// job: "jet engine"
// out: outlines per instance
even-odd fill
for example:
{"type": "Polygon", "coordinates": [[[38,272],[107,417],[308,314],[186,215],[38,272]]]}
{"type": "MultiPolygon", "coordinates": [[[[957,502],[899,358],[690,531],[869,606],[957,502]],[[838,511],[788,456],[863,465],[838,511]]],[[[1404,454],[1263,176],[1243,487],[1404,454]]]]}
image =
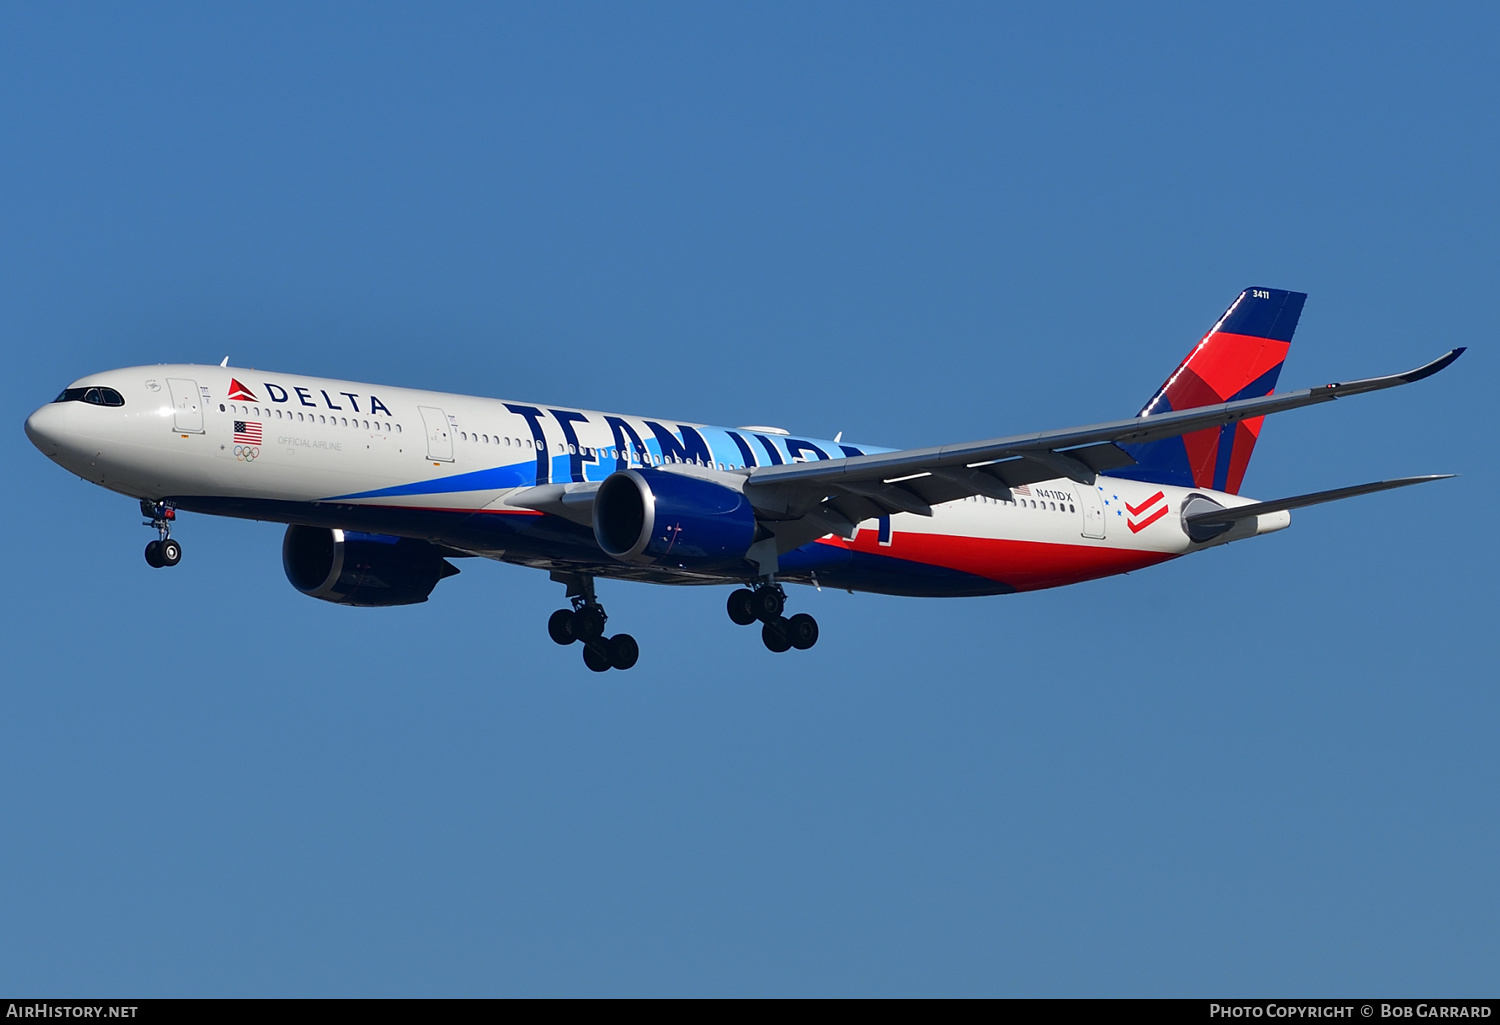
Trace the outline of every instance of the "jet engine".
{"type": "Polygon", "coordinates": [[[309,596],[344,605],[370,607],[404,605],[425,602],[439,580],[460,572],[429,543],[419,540],[291,524],[284,537],[282,557],[287,578],[296,589],[309,596]]]}
{"type": "Polygon", "coordinates": [[[757,524],[751,505],[740,491],[698,478],[646,468],[617,471],[602,482],[594,498],[593,527],[597,543],[611,557],[639,564],[659,564],[683,568],[705,568],[734,564],[742,560],[755,539],[757,524]]]}

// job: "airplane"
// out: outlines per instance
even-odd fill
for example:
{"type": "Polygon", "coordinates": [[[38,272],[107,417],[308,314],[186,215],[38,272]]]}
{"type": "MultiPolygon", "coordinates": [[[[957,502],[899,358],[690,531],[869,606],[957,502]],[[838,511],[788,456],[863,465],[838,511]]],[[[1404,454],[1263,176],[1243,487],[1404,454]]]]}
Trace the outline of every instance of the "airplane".
{"type": "Polygon", "coordinates": [[[183,550],[171,531],[180,511],[285,523],[282,564],[291,586],[312,598],[352,606],[398,606],[426,601],[440,580],[459,572],[450,559],[480,557],[541,569],[566,588],[567,606],[551,613],[547,633],[559,646],[581,643],[584,663],[596,673],[635,666],[640,647],[629,633],[609,635],[595,579],[729,586],[727,615],[738,626],[760,625],[763,644],[772,652],[810,649],[819,639],[818,623],[808,613],[787,614],[786,583],[915,596],[978,596],[1050,588],[1137,570],[1177,557],[1287,528],[1292,509],[1445,478],[1449,474],[1399,478],[1268,501],[1241,496],[1241,485],[1266,415],[1420,381],[1454,363],[1463,347],[1409,372],[1281,393],[1274,390],[1307,294],[1259,287],[1245,289],[1133,418],[945,446],[900,450],[796,435],[772,426],[719,427],[682,421],[258,371],[191,364],[130,367],[82,377],[27,418],[25,432],[43,454],[79,477],[133,498],[157,535],[144,549],[150,567],[176,566],[183,550]]]}

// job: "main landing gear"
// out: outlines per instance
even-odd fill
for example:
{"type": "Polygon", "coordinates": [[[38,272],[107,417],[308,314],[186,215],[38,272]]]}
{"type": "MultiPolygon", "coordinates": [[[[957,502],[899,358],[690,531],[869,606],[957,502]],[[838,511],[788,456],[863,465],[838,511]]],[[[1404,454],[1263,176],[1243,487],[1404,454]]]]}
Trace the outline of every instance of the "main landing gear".
{"type": "Polygon", "coordinates": [[[729,618],[738,625],[747,626],[758,621],[762,623],[762,641],[769,650],[779,653],[793,648],[804,650],[811,648],[818,641],[819,631],[816,620],[805,612],[788,617],[784,616],[785,595],[781,585],[766,581],[753,589],[741,588],[730,593],[727,603],[729,618]]]}
{"type": "Polygon", "coordinates": [[[145,525],[156,528],[159,533],[159,540],[151,541],[146,547],[144,553],[146,562],[153,568],[174,567],[181,561],[182,549],[180,543],[170,537],[171,524],[175,519],[175,510],[171,504],[166,502],[153,502],[143,499],[140,504],[142,515],[148,517],[148,521],[145,525]]]}
{"type": "Polygon", "coordinates": [[[571,608],[556,610],[548,620],[548,633],[553,641],[563,646],[582,641],[584,663],[593,672],[604,672],[610,669],[628,670],[635,665],[639,656],[639,646],[631,635],[622,633],[609,637],[603,636],[608,616],[595,597],[592,578],[587,576],[554,573],[552,578],[567,585],[571,608]]]}

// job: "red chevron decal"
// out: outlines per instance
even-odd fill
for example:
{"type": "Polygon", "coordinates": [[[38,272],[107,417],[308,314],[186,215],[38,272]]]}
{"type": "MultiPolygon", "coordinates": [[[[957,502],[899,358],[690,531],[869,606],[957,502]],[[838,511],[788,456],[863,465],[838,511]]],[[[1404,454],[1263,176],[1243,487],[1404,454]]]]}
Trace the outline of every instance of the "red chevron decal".
{"type": "Polygon", "coordinates": [[[1132,533],[1138,533],[1166,514],[1169,510],[1170,506],[1164,505],[1145,519],[1138,523],[1133,520],[1127,520],[1127,524],[1132,533]]]}
{"type": "Polygon", "coordinates": [[[1138,506],[1131,506],[1127,501],[1126,508],[1129,514],[1133,517],[1139,515],[1157,502],[1165,497],[1163,492],[1159,491],[1153,495],[1138,506]]]}

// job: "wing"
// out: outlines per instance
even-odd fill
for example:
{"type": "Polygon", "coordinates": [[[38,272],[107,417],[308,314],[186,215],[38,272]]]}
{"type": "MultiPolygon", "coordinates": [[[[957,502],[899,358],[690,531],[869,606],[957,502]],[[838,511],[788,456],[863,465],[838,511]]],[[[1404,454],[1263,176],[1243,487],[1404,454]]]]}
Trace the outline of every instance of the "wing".
{"type": "Polygon", "coordinates": [[[1415,382],[1441,371],[1466,351],[1458,347],[1424,366],[1401,374],[1330,384],[1315,388],[1068,429],[945,446],[759,468],[750,471],[743,488],[758,513],[769,520],[804,521],[797,529],[777,530],[782,547],[807,534],[807,540],[829,533],[851,536],[859,521],[900,512],[931,516],[932,506],[976,495],[1006,499],[1012,486],[1063,477],[1091,485],[1097,473],[1134,464],[1118,443],[1150,441],[1415,382]]]}

